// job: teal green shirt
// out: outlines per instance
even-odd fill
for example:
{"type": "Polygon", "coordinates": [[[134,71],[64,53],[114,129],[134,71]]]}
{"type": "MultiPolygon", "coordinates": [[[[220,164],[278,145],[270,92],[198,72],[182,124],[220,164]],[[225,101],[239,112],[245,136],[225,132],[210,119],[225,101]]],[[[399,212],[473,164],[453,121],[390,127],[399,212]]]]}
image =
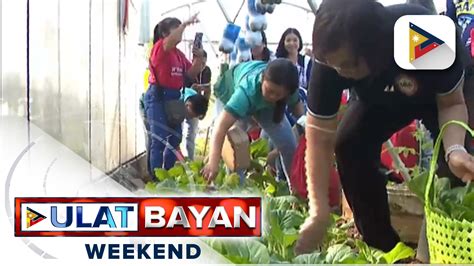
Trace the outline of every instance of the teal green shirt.
{"type": "MultiPolygon", "coordinates": [[[[263,96],[261,88],[263,73],[268,63],[261,61],[251,61],[239,64],[226,71],[224,74],[215,85],[214,90],[215,95],[219,100],[223,102],[225,106],[225,110],[232,114],[238,118],[244,118],[254,114],[261,110],[274,107],[274,104],[266,101],[263,96]]],[[[297,91],[290,97],[289,104],[294,106],[298,101],[298,92],[297,91]]]]}
{"type": "Polygon", "coordinates": [[[195,95],[197,95],[197,93],[194,89],[185,87],[184,89],[184,93],[182,94],[181,99],[182,100],[185,102],[191,97],[195,95]]]}

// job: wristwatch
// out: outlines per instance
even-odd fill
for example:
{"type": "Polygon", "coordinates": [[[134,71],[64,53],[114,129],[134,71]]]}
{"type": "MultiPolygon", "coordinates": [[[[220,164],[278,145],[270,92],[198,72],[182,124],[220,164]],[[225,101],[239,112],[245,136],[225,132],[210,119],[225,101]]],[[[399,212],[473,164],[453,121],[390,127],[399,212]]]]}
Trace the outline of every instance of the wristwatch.
{"type": "Polygon", "coordinates": [[[452,152],[457,151],[462,151],[467,153],[467,151],[465,147],[461,145],[457,144],[456,144],[447,148],[446,152],[445,153],[445,160],[448,164],[449,162],[449,158],[452,152]]]}

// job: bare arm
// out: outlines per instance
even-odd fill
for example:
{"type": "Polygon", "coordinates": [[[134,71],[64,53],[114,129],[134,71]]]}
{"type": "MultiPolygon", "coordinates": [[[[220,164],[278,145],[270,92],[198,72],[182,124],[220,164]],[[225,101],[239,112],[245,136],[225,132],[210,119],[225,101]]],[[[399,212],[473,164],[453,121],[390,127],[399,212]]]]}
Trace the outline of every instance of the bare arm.
{"type": "Polygon", "coordinates": [[[322,211],[324,214],[329,212],[328,194],[330,170],[334,162],[334,153],[336,134],[337,122],[336,118],[328,120],[319,119],[310,115],[307,118],[306,129],[307,147],[305,155],[309,205],[310,209],[310,215],[317,215],[322,211]]]}
{"type": "MultiPolygon", "coordinates": [[[[182,39],[183,33],[187,26],[199,22],[197,17],[197,13],[190,18],[186,21],[179,25],[175,30],[171,31],[169,35],[164,39],[163,46],[164,51],[167,52],[176,47],[176,46],[182,39]]],[[[191,80],[194,80],[199,73],[203,62],[203,49],[197,49],[193,48],[193,57],[192,64],[191,68],[187,70],[186,74],[188,75],[191,80]]]]}
{"type": "Polygon", "coordinates": [[[201,69],[203,62],[203,49],[199,49],[193,48],[193,56],[191,68],[186,72],[186,74],[191,80],[195,80],[198,75],[201,71],[201,69]]]}
{"type": "Polygon", "coordinates": [[[171,32],[168,36],[164,38],[163,44],[163,48],[165,52],[167,52],[176,47],[179,42],[181,41],[182,37],[184,31],[187,26],[187,24],[183,23],[182,24],[178,26],[178,28],[171,32]]]}
{"type": "Polygon", "coordinates": [[[306,128],[306,133],[307,143],[305,159],[306,163],[307,184],[309,204],[309,216],[300,229],[300,235],[294,251],[298,254],[307,253],[311,253],[321,244],[326,234],[330,219],[329,198],[328,194],[329,186],[330,170],[334,161],[334,151],[336,135],[335,134],[337,126],[337,119],[323,120],[310,115],[307,119],[306,128]]]}
{"type": "MultiPolygon", "coordinates": [[[[438,113],[438,118],[440,127],[446,123],[452,120],[456,120],[461,121],[466,123],[468,118],[467,110],[464,99],[463,92],[463,86],[464,82],[461,82],[455,90],[455,91],[447,95],[437,97],[438,113]]],[[[455,125],[447,127],[443,140],[445,150],[449,147],[453,145],[458,144],[464,146],[465,134],[465,129],[455,125]]]]}
{"type": "Polygon", "coordinates": [[[209,161],[203,170],[203,175],[207,178],[212,180],[216,176],[221,155],[222,149],[226,134],[230,127],[235,123],[236,119],[233,115],[228,112],[224,110],[219,116],[216,123],[212,137],[210,147],[209,161]]]}
{"type": "MultiPolygon", "coordinates": [[[[444,125],[447,121],[456,120],[467,123],[468,118],[467,110],[463,94],[463,88],[464,82],[460,82],[455,90],[449,94],[437,97],[437,101],[439,117],[439,122],[440,126],[444,125]]],[[[474,157],[469,154],[464,150],[458,149],[448,154],[448,164],[450,169],[454,175],[466,182],[474,180],[474,157]]],[[[447,151],[454,145],[464,146],[466,130],[456,125],[452,125],[447,128],[444,136],[443,137],[444,150],[447,151]]]]}
{"type": "Polygon", "coordinates": [[[191,25],[199,22],[198,17],[197,19],[198,14],[196,14],[192,16],[187,20],[178,26],[178,28],[170,32],[170,34],[166,37],[165,37],[163,45],[164,49],[165,53],[166,52],[176,47],[177,44],[182,40],[182,36],[184,31],[188,25],[191,25]]]}
{"type": "Polygon", "coordinates": [[[223,111],[219,117],[218,121],[217,121],[215,133],[213,135],[211,143],[210,154],[210,158],[209,162],[212,163],[217,164],[220,160],[223,143],[227,132],[231,126],[235,123],[236,119],[233,115],[226,111],[223,111]]]}

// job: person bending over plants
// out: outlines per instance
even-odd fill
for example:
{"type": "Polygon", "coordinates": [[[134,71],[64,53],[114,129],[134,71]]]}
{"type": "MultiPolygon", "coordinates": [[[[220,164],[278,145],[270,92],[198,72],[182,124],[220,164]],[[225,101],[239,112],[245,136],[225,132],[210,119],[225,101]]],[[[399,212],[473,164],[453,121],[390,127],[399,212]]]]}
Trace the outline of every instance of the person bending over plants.
{"type": "Polygon", "coordinates": [[[296,148],[296,141],[289,123],[285,115],[285,110],[288,104],[295,115],[299,117],[303,114],[303,105],[298,100],[299,77],[296,66],[289,59],[277,59],[268,63],[260,61],[252,61],[239,64],[226,71],[216,84],[214,90],[218,105],[223,105],[223,109],[216,121],[215,127],[211,141],[209,159],[203,170],[203,175],[210,180],[214,179],[217,173],[222,149],[226,134],[230,127],[238,120],[245,123],[239,123],[244,125],[253,118],[258,122],[261,128],[265,130],[281,154],[285,170],[290,172],[293,155],[296,148]]]}
{"type": "MultiPolygon", "coordinates": [[[[298,253],[313,252],[322,241],[329,221],[328,186],[329,174],[335,152],[338,169],[346,198],[353,211],[355,222],[358,230],[369,245],[387,252],[401,240],[391,225],[386,186],[386,178],[379,170],[381,145],[394,133],[407,125],[414,119],[421,119],[436,139],[442,125],[451,120],[469,121],[463,92],[464,72],[467,62],[461,42],[455,62],[447,70],[427,71],[407,71],[398,67],[394,60],[394,25],[397,19],[404,15],[418,15],[429,14],[428,10],[420,6],[404,4],[385,7],[374,0],[330,0],[322,3],[316,16],[313,31],[313,49],[316,63],[313,67],[308,98],[308,117],[306,125],[307,143],[306,158],[309,207],[309,216],[302,227],[296,249],[298,253]],[[343,89],[353,87],[359,98],[350,102],[341,123],[337,126],[337,114],[343,89]]],[[[444,148],[440,157],[438,172],[441,176],[450,176],[453,183],[460,185],[474,179],[474,157],[467,152],[465,146],[466,129],[450,124],[443,138],[444,148]]]]}

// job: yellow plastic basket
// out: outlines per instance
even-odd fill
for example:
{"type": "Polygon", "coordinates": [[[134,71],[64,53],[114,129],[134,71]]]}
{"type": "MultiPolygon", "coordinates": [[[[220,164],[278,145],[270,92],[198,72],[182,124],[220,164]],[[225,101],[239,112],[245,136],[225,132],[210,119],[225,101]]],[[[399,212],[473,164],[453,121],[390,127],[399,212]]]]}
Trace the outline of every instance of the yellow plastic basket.
{"type": "Polygon", "coordinates": [[[474,223],[465,220],[461,221],[447,216],[446,214],[442,213],[432,206],[432,198],[436,193],[429,193],[433,186],[434,191],[433,180],[435,176],[436,165],[440,149],[441,143],[445,130],[448,125],[456,124],[466,129],[474,137],[474,130],[470,129],[466,124],[458,121],[450,121],[443,126],[434,147],[434,152],[430,167],[430,170],[425,192],[425,211],[427,226],[426,230],[428,240],[430,256],[430,263],[450,264],[455,263],[474,263],[474,223]]]}

